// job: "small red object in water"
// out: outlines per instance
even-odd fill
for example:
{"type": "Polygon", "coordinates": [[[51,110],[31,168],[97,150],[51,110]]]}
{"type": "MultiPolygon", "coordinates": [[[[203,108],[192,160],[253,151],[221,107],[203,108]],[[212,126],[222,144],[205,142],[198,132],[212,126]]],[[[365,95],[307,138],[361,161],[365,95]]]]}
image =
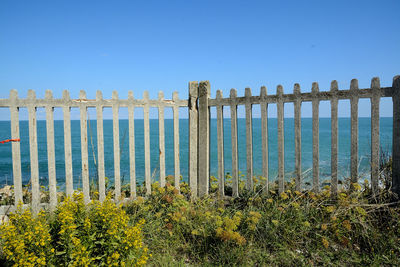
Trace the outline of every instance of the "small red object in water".
{"type": "Polygon", "coordinates": [[[6,140],[0,141],[0,144],[2,144],[10,142],[20,142],[20,139],[8,139],[6,140]]]}

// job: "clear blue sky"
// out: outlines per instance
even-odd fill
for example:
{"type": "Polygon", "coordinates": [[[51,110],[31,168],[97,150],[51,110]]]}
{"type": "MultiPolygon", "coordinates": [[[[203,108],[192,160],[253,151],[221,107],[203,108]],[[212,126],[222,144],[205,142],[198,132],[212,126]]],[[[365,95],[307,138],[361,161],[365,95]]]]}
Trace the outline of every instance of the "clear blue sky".
{"type": "MultiPolygon", "coordinates": [[[[156,98],[159,90],[163,90],[168,99],[176,89],[181,98],[187,98],[187,82],[194,80],[210,80],[213,98],[217,89],[222,89],[225,96],[229,95],[230,88],[238,88],[238,95],[244,95],[244,87],[251,87],[254,94],[258,94],[260,86],[267,85],[269,95],[275,93],[277,84],[282,84],[286,93],[292,92],[294,82],[300,83],[302,91],[310,91],[312,81],[320,82],[320,90],[329,90],[330,80],[337,79],[341,89],[348,89],[352,78],[359,79],[360,88],[369,88],[371,77],[380,76],[382,86],[391,86],[393,76],[400,73],[400,1],[240,1],[187,1],[45,1],[1,0],[0,5],[0,98],[7,98],[11,88],[18,89],[20,97],[25,97],[28,89],[35,89],[38,97],[43,97],[46,88],[53,90],[55,97],[60,97],[63,89],[69,89],[72,97],[77,98],[81,89],[85,89],[89,98],[95,98],[96,90],[101,89],[105,98],[110,98],[113,89],[118,91],[121,98],[126,98],[129,90],[133,90],[135,98],[141,98],[143,90],[149,90],[151,98],[156,98]]],[[[381,110],[383,116],[392,116],[392,102],[384,99],[381,110]]],[[[369,101],[360,102],[360,116],[370,116],[369,101]]],[[[320,116],[330,116],[329,104],[322,102],[320,116]]],[[[339,108],[341,116],[349,116],[348,103],[343,103],[339,108]]],[[[305,116],[311,116],[311,105],[305,104],[303,110],[305,116]]],[[[9,119],[9,113],[2,109],[0,119],[9,119]]],[[[292,108],[289,104],[286,112],[290,117],[292,108]]]]}

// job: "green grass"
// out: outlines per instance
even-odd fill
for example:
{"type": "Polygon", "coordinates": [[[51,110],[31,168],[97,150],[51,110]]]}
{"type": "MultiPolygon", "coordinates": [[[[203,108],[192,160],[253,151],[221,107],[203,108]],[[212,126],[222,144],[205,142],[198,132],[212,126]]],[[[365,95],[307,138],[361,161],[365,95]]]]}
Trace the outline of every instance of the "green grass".
{"type": "Polygon", "coordinates": [[[149,261],[149,266],[206,266],[210,265],[249,266],[280,266],[347,265],[400,265],[400,211],[397,204],[389,205],[390,193],[382,189],[377,198],[372,198],[369,183],[362,185],[352,184],[354,190],[341,189],[337,197],[332,196],[327,186],[318,195],[311,192],[299,192],[294,190],[294,183],[287,183],[285,193],[279,195],[275,188],[265,194],[261,193],[262,186],[258,184],[253,192],[245,191],[242,184],[239,198],[233,199],[228,197],[221,200],[217,195],[215,182],[211,184],[212,193],[209,197],[190,201],[187,183],[180,183],[185,193],[181,195],[173,188],[172,179],[166,188],[161,188],[157,183],[153,184],[151,196],[144,198],[140,197],[125,207],[133,222],[143,218],[147,221],[143,229],[146,244],[153,255],[149,261]]]}
{"type": "MultiPolygon", "coordinates": [[[[283,266],[381,266],[400,265],[400,209],[385,183],[381,181],[382,187],[374,198],[367,180],[363,185],[344,183],[336,197],[331,194],[329,186],[324,187],[318,194],[308,191],[296,192],[294,182],[285,183],[285,192],[279,193],[274,182],[267,193],[263,191],[264,180],[254,178],[254,191],[245,190],[245,181],[240,181],[239,188],[240,198],[219,197],[217,180],[212,176],[210,180],[210,195],[204,198],[192,199],[188,184],[184,182],[180,183],[181,193],[173,187],[173,177],[167,177],[168,184],[162,189],[157,182],[152,185],[152,195],[145,196],[145,186],[139,186],[137,199],[120,206],[126,213],[132,226],[141,220],[146,220],[142,230],[144,243],[152,255],[146,264],[150,266],[283,266]]],[[[231,193],[231,177],[227,175],[225,189],[227,196],[231,193]]],[[[48,214],[50,229],[55,217],[48,214]]],[[[128,188],[123,188],[123,197],[129,196],[128,188]]],[[[99,196],[94,185],[91,196],[99,196]]],[[[0,259],[5,257],[1,255],[2,249],[0,246],[0,259]]],[[[88,240],[87,247],[92,246],[88,240]]],[[[93,256],[90,250],[88,256],[93,256]]]]}

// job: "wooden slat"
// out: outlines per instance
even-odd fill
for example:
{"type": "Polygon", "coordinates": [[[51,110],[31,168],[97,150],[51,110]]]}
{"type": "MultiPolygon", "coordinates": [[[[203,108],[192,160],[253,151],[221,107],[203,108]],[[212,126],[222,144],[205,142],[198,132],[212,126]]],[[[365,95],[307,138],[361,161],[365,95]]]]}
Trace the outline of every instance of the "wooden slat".
{"type": "MultiPolygon", "coordinates": [[[[160,176],[160,183],[161,187],[165,187],[165,140],[164,119],[164,106],[160,106],[158,107],[159,131],[159,158],[160,176]]],[[[158,98],[161,104],[164,100],[164,95],[162,91],[160,91],[158,95],[158,98]]]]}
{"type": "MultiPolygon", "coordinates": [[[[321,101],[326,100],[331,100],[332,97],[337,97],[339,99],[350,99],[353,93],[349,90],[340,90],[336,96],[332,96],[332,92],[328,91],[321,91],[315,94],[308,92],[301,94],[302,102],[311,102],[315,97],[321,101]]],[[[358,89],[358,98],[371,98],[373,93],[370,88],[365,89],[358,89]]],[[[393,93],[392,87],[383,87],[380,91],[380,97],[392,97],[393,93]]],[[[282,99],[284,103],[289,102],[295,102],[297,98],[295,94],[283,94],[282,99]]],[[[268,95],[265,100],[268,103],[277,103],[278,99],[278,95],[268,95]]],[[[251,104],[260,104],[261,100],[260,96],[251,96],[251,104]]],[[[237,105],[245,105],[246,101],[247,101],[246,97],[237,97],[236,101],[237,105]]],[[[220,103],[224,105],[230,105],[230,98],[223,98],[220,103]]],[[[209,106],[217,106],[219,103],[217,103],[216,99],[209,99],[209,106]]]]}
{"type": "MultiPolygon", "coordinates": [[[[179,146],[180,148],[179,141],[179,107],[180,106],[176,105],[173,108],[173,117],[174,137],[174,164],[175,178],[174,176],[175,188],[180,191],[180,165],[179,146]]],[[[173,94],[172,98],[175,103],[179,102],[178,92],[174,91],[173,94]]]]}
{"type": "Polygon", "coordinates": [[[246,157],[247,177],[247,181],[246,185],[248,190],[253,190],[253,151],[252,144],[253,146],[252,137],[252,105],[250,101],[251,93],[251,89],[246,87],[245,92],[245,96],[248,100],[245,105],[246,123],[246,157]]]}
{"type": "MultiPolygon", "coordinates": [[[[20,202],[23,203],[22,187],[21,166],[20,142],[12,142],[12,153],[13,175],[13,180],[15,199],[15,205],[18,205],[20,202]]],[[[10,90],[10,108],[11,130],[11,139],[20,139],[19,122],[19,109],[16,103],[18,98],[18,94],[16,90],[10,90]]]]}
{"type": "Polygon", "coordinates": [[[282,100],[283,91],[283,87],[279,84],[277,87],[277,95],[278,97],[277,108],[278,140],[278,185],[279,191],[280,193],[284,191],[284,137],[284,104],[282,100]]]}
{"type": "Polygon", "coordinates": [[[145,103],[143,110],[144,112],[144,149],[145,157],[145,179],[146,193],[147,195],[151,194],[151,182],[150,161],[150,137],[149,116],[149,106],[148,102],[149,98],[149,94],[148,91],[144,91],[143,95],[143,99],[145,103]]]}
{"type": "MultiPolygon", "coordinates": [[[[172,107],[176,104],[180,107],[188,107],[190,101],[181,99],[176,103],[173,102],[175,101],[167,100],[161,104],[167,107],[172,107]]],[[[373,95],[372,90],[368,88],[359,89],[358,98],[366,98],[370,99],[373,95]]],[[[394,92],[392,87],[382,87],[380,91],[380,97],[393,97],[394,92]]],[[[333,97],[330,91],[321,91],[316,96],[320,101],[329,100],[333,97]]],[[[339,100],[344,99],[348,99],[352,96],[350,90],[340,90],[337,96],[339,100]]],[[[311,102],[313,98],[312,92],[301,93],[302,101],[305,102],[311,102]]],[[[297,97],[293,94],[283,94],[283,102],[295,102],[297,97]]],[[[48,105],[49,101],[45,99],[35,99],[35,107],[44,107],[48,105]]],[[[72,99],[67,103],[71,107],[80,107],[82,101],[79,99],[72,99]]],[[[55,107],[63,106],[66,104],[62,98],[52,100],[51,103],[55,107]]],[[[266,99],[266,103],[277,103],[277,95],[268,95],[266,99]]],[[[260,96],[251,96],[251,104],[260,104],[261,99],[260,96]]],[[[10,107],[9,99],[0,99],[0,107],[10,107]]],[[[18,106],[22,107],[32,103],[25,99],[18,99],[18,106]]],[[[92,99],[87,99],[85,103],[87,107],[96,107],[96,101],[92,99]]],[[[148,104],[153,107],[158,107],[160,102],[156,99],[148,100],[148,104]]],[[[237,97],[236,105],[244,105],[246,101],[246,97],[237,97]]],[[[128,107],[129,103],[128,99],[120,99],[119,103],[120,107],[128,107]]],[[[134,99],[133,104],[138,107],[143,107],[144,103],[142,99],[134,99]]],[[[112,99],[103,100],[103,107],[112,107],[112,99]]],[[[221,105],[230,105],[230,98],[225,98],[221,100],[221,105]]],[[[209,106],[217,106],[216,99],[209,99],[209,106]]]]}
{"type": "Polygon", "coordinates": [[[134,109],[133,100],[134,100],[132,91],[128,91],[128,100],[132,103],[128,106],[129,134],[129,150],[130,172],[130,198],[132,199],[136,199],[136,182],[135,149],[135,140],[134,119],[134,109]]]}
{"type": "Polygon", "coordinates": [[[238,197],[239,195],[239,191],[238,187],[239,183],[238,166],[238,152],[237,125],[237,106],[236,101],[237,93],[236,89],[231,89],[230,94],[230,99],[231,101],[230,105],[231,113],[231,135],[232,157],[232,191],[233,197],[238,197]]]}
{"type": "Polygon", "coordinates": [[[380,117],[379,113],[380,99],[379,93],[380,89],[380,79],[376,77],[371,80],[371,88],[375,94],[371,99],[371,182],[373,194],[376,195],[378,191],[379,172],[379,168],[380,136],[380,117]]]}
{"type": "Polygon", "coordinates": [[[66,188],[66,192],[67,196],[71,196],[73,192],[73,178],[72,157],[71,134],[70,106],[68,104],[70,100],[69,92],[65,89],[63,92],[63,99],[65,104],[63,106],[64,138],[65,163],[66,188]]]}
{"type": "Polygon", "coordinates": [[[189,184],[191,192],[191,197],[193,198],[197,197],[198,185],[198,157],[197,159],[198,153],[198,109],[197,105],[198,95],[198,82],[193,81],[189,83],[189,99],[188,103],[189,111],[189,158],[188,162],[189,184]]]}
{"type": "Polygon", "coordinates": [[[317,97],[317,93],[319,92],[319,88],[318,83],[314,82],[312,85],[312,92],[314,96],[314,98],[312,101],[312,127],[313,139],[312,137],[313,143],[313,190],[316,192],[320,191],[319,190],[319,102],[320,102],[318,98],[317,97]]]}
{"type": "Polygon", "coordinates": [[[97,107],[96,105],[97,125],[97,146],[98,158],[97,162],[99,191],[99,199],[101,202],[105,200],[106,196],[105,179],[104,154],[104,142],[103,119],[103,108],[102,103],[101,105],[103,99],[101,91],[97,91],[96,96],[96,100],[98,103],[97,107]]]}
{"type": "MultiPolygon", "coordinates": [[[[46,122],[47,144],[47,149],[48,167],[49,189],[49,194],[50,200],[49,202],[50,206],[50,210],[54,210],[57,204],[57,197],[56,178],[55,155],[54,131],[54,108],[50,105],[46,107],[46,122]]],[[[49,100],[54,99],[51,91],[47,89],[45,97],[49,100]]]]}
{"type": "MultiPolygon", "coordinates": [[[[28,105],[29,129],[29,133],[30,155],[31,179],[32,193],[32,210],[35,215],[39,212],[40,198],[39,174],[38,158],[37,135],[37,129],[36,108],[34,105],[28,105]]],[[[36,97],[35,93],[33,90],[29,90],[27,99],[34,100],[36,97]]]]}
{"type": "Polygon", "coordinates": [[[260,92],[260,96],[261,100],[260,104],[261,114],[261,124],[262,130],[261,128],[262,140],[262,159],[263,177],[266,179],[264,187],[264,193],[268,193],[269,189],[269,182],[268,161],[268,105],[266,101],[265,100],[267,96],[267,88],[264,86],[262,86],[260,92]]]}
{"type": "MultiPolygon", "coordinates": [[[[218,158],[218,172],[219,190],[219,194],[222,198],[224,195],[224,178],[225,174],[224,165],[224,143],[223,110],[223,106],[218,104],[217,109],[217,136],[218,158]]],[[[217,90],[216,99],[222,99],[222,92],[221,90],[217,90]]]]}
{"type": "Polygon", "coordinates": [[[199,104],[198,108],[199,120],[199,127],[198,132],[199,136],[198,159],[199,160],[198,165],[198,171],[199,179],[198,177],[199,187],[199,193],[198,191],[200,197],[208,195],[209,187],[209,112],[208,101],[210,94],[210,83],[207,81],[201,81],[199,84],[199,104]]]}
{"type": "Polygon", "coordinates": [[[392,84],[393,90],[393,139],[392,150],[393,148],[392,155],[392,166],[393,192],[397,194],[398,199],[400,196],[400,76],[395,76],[393,79],[393,86],[392,84]]]}
{"type": "MultiPolygon", "coordinates": [[[[336,96],[331,99],[331,190],[333,195],[336,196],[338,189],[338,100],[336,96]]],[[[333,95],[338,92],[338,84],[336,80],[331,82],[331,91],[333,95]]]]}
{"type": "Polygon", "coordinates": [[[113,116],[113,139],[114,161],[114,175],[115,195],[115,199],[118,203],[121,197],[121,188],[120,167],[120,150],[119,129],[119,110],[118,97],[118,93],[117,91],[113,91],[112,96],[113,101],[114,99],[114,104],[112,108],[113,116]]]}
{"type": "Polygon", "coordinates": [[[350,91],[354,92],[353,93],[352,97],[350,98],[351,112],[351,155],[350,168],[351,182],[355,184],[358,180],[358,91],[358,83],[357,79],[353,79],[351,82],[350,91]]]}
{"type": "Polygon", "coordinates": [[[297,95],[297,99],[294,103],[294,116],[295,136],[295,172],[296,190],[301,191],[302,177],[301,156],[301,106],[300,85],[296,83],[294,86],[294,94],[297,95]]]}
{"type": "Polygon", "coordinates": [[[80,98],[82,101],[82,103],[80,107],[80,117],[81,139],[81,155],[82,173],[81,178],[82,176],[82,188],[84,196],[84,203],[86,204],[90,202],[89,182],[88,159],[88,151],[87,128],[87,106],[83,103],[86,99],[86,92],[82,90],[80,92],[80,98]]]}

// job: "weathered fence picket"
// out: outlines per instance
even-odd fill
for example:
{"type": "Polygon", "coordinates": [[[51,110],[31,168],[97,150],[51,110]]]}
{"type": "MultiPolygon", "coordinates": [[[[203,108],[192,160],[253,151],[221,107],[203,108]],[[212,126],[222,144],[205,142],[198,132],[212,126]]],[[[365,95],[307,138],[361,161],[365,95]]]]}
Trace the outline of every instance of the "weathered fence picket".
{"type": "Polygon", "coordinates": [[[297,99],[294,103],[294,116],[295,138],[295,172],[296,190],[300,191],[301,189],[302,178],[301,161],[301,104],[300,89],[300,85],[296,83],[294,86],[294,94],[297,95],[297,99]]]}
{"type": "MultiPolygon", "coordinates": [[[[56,180],[55,156],[54,130],[54,109],[51,104],[46,106],[46,124],[47,146],[48,169],[49,189],[49,203],[52,210],[56,207],[57,203],[56,180]]],[[[46,90],[45,98],[51,102],[52,98],[53,98],[51,90],[46,90]]]]}
{"type": "Polygon", "coordinates": [[[317,192],[319,191],[319,108],[320,100],[319,100],[317,95],[319,91],[319,88],[318,83],[314,82],[312,85],[312,97],[313,95],[312,104],[312,132],[313,136],[312,140],[313,148],[313,190],[317,192]]]}
{"type": "Polygon", "coordinates": [[[284,190],[284,135],[284,104],[282,98],[283,92],[283,88],[280,84],[277,87],[277,97],[278,95],[277,104],[277,117],[278,145],[278,183],[279,191],[281,194],[284,190]]]}
{"type": "Polygon", "coordinates": [[[394,77],[393,82],[392,88],[393,110],[393,141],[392,150],[393,148],[392,157],[392,181],[393,191],[400,197],[400,75],[394,77]]]}
{"type": "Polygon", "coordinates": [[[198,185],[198,125],[198,107],[197,103],[198,99],[198,82],[189,82],[189,97],[188,101],[189,119],[189,156],[188,161],[189,165],[188,168],[189,184],[193,197],[197,197],[198,185]]]}
{"type": "Polygon", "coordinates": [[[33,213],[38,213],[40,202],[40,198],[39,173],[38,158],[37,135],[37,127],[36,108],[34,104],[36,97],[34,90],[29,90],[27,99],[29,100],[28,109],[29,131],[30,155],[31,178],[32,198],[32,207],[33,213]]]}
{"type": "Polygon", "coordinates": [[[260,98],[261,104],[260,102],[261,116],[261,124],[262,130],[261,128],[262,142],[262,161],[263,177],[265,178],[264,193],[268,193],[269,189],[269,183],[268,162],[268,105],[266,101],[267,91],[266,86],[262,86],[260,92],[260,98]]]}
{"type": "Polygon", "coordinates": [[[103,110],[102,99],[103,101],[102,93],[101,91],[97,91],[96,95],[96,99],[97,105],[96,104],[97,126],[97,148],[98,152],[97,159],[97,171],[99,191],[99,200],[103,202],[106,196],[105,179],[104,154],[104,142],[103,119],[103,110]]]}
{"type": "Polygon", "coordinates": [[[82,170],[81,174],[82,184],[82,189],[84,197],[84,203],[89,203],[90,199],[89,188],[89,180],[88,157],[88,151],[87,128],[87,105],[83,102],[87,102],[86,92],[82,90],[80,92],[80,117],[81,151],[81,156],[82,170]]]}
{"type": "Polygon", "coordinates": [[[112,99],[113,105],[112,103],[113,125],[113,139],[114,161],[114,183],[115,189],[114,191],[115,195],[115,199],[118,200],[121,198],[121,189],[120,166],[120,151],[119,128],[119,110],[118,95],[117,91],[113,91],[112,94],[112,99]]]}
{"type": "Polygon", "coordinates": [[[165,134],[164,127],[164,105],[161,104],[164,99],[164,95],[162,91],[160,91],[158,95],[158,99],[160,100],[160,104],[158,108],[159,129],[159,172],[160,186],[163,187],[165,186],[165,141],[164,132],[165,134]]]}
{"type": "MultiPolygon", "coordinates": [[[[120,168],[119,113],[120,107],[128,107],[129,134],[130,198],[136,198],[135,133],[134,111],[136,107],[143,108],[144,134],[145,184],[146,194],[151,194],[150,149],[150,133],[149,110],[152,106],[158,109],[159,133],[159,179],[161,187],[165,185],[165,137],[164,114],[165,107],[172,108],[173,114],[174,148],[174,181],[176,189],[180,190],[179,115],[179,107],[188,108],[189,120],[189,139],[188,143],[189,157],[188,174],[192,197],[203,196],[209,194],[210,136],[210,107],[216,107],[217,115],[218,190],[220,196],[224,197],[225,185],[224,139],[224,106],[230,107],[232,167],[232,197],[239,197],[238,140],[237,110],[239,105],[245,105],[246,131],[246,188],[253,191],[253,150],[252,113],[254,105],[260,105],[261,117],[262,174],[266,180],[262,190],[267,194],[269,190],[268,127],[268,104],[273,103],[277,105],[278,163],[277,185],[280,193],[285,190],[284,129],[284,103],[294,103],[295,182],[297,190],[302,190],[301,115],[301,106],[303,102],[312,102],[312,124],[313,190],[318,191],[320,187],[319,174],[319,109],[320,101],[327,100],[331,103],[331,191],[334,196],[338,191],[338,101],[345,99],[350,100],[351,108],[351,143],[350,147],[351,161],[350,176],[353,183],[358,182],[358,99],[367,98],[371,100],[371,185],[375,195],[378,189],[380,146],[379,118],[380,98],[385,97],[392,97],[393,101],[393,191],[400,195],[400,76],[395,76],[391,87],[381,87],[378,77],[372,79],[370,88],[358,89],[358,80],[352,79],[349,90],[339,90],[337,82],[333,80],[329,91],[320,91],[317,83],[312,84],[311,92],[300,92],[300,84],[295,84],[291,94],[284,94],[282,86],[278,85],[276,95],[268,95],[265,87],[261,87],[260,95],[252,95],[250,88],[246,88],[244,96],[238,98],[236,89],[231,89],[229,97],[223,98],[222,92],[218,90],[215,99],[210,96],[210,82],[189,82],[189,100],[180,100],[177,91],[173,93],[172,100],[166,100],[162,91],[155,100],[149,99],[149,93],[145,91],[142,99],[135,99],[131,90],[127,99],[119,99],[115,90],[110,100],[103,99],[102,93],[98,90],[95,100],[86,99],[86,93],[81,91],[78,99],[70,99],[69,92],[64,90],[61,99],[54,99],[51,91],[46,91],[45,98],[37,99],[33,90],[29,91],[26,99],[18,98],[17,91],[11,90],[9,99],[0,99],[0,107],[9,107],[11,118],[11,138],[19,140],[19,107],[26,107],[28,111],[32,200],[32,210],[37,213],[41,205],[39,178],[36,108],[44,106],[46,113],[46,123],[49,190],[50,196],[49,205],[52,210],[57,204],[57,196],[54,124],[54,107],[61,107],[63,111],[66,195],[72,195],[74,188],[73,179],[71,133],[71,107],[79,108],[80,118],[82,184],[76,184],[75,187],[82,185],[85,203],[90,202],[88,159],[88,107],[95,107],[97,116],[97,156],[96,163],[100,202],[106,198],[105,177],[103,111],[104,107],[111,107],[113,116],[114,192],[116,201],[122,200],[120,168]]],[[[23,202],[21,166],[21,150],[19,142],[12,142],[12,157],[15,203],[23,202]]]]}
{"type": "Polygon", "coordinates": [[[356,183],[358,179],[358,101],[359,101],[357,92],[358,88],[358,82],[356,79],[353,79],[350,86],[350,90],[352,94],[350,99],[351,111],[350,110],[351,116],[351,153],[350,170],[351,182],[356,183]]]}
{"type": "Polygon", "coordinates": [[[151,194],[151,183],[150,162],[150,137],[149,116],[149,96],[148,91],[144,91],[143,96],[144,106],[143,110],[144,116],[144,140],[145,172],[145,178],[146,194],[151,194]]]}
{"type": "Polygon", "coordinates": [[[66,187],[66,192],[67,196],[72,195],[73,191],[73,179],[72,156],[71,133],[71,123],[70,114],[71,108],[70,103],[70,97],[69,92],[65,90],[63,93],[63,102],[65,103],[63,106],[63,111],[64,133],[64,139],[65,161],[65,165],[66,187]]]}
{"type": "Polygon", "coordinates": [[[333,95],[331,99],[331,190],[333,195],[337,195],[338,185],[338,99],[336,95],[338,91],[338,86],[337,81],[332,81],[330,90],[333,95]]]}
{"type": "Polygon", "coordinates": [[[252,114],[251,93],[251,89],[246,87],[245,92],[245,96],[247,100],[245,105],[246,127],[246,156],[247,162],[246,166],[247,168],[247,172],[246,177],[247,181],[246,185],[248,190],[252,190],[253,186],[253,157],[252,136],[252,114]]]}
{"type": "MultiPolygon", "coordinates": [[[[219,104],[218,106],[217,104],[217,138],[218,160],[218,168],[219,192],[221,197],[224,196],[225,173],[224,166],[224,143],[223,110],[223,106],[219,104]]],[[[223,98],[221,90],[217,90],[216,97],[217,101],[223,98]]]]}
{"type": "Polygon", "coordinates": [[[173,118],[174,138],[174,174],[175,174],[174,178],[175,188],[180,191],[180,163],[179,142],[179,105],[177,104],[179,100],[178,94],[177,92],[173,92],[173,94],[172,98],[175,104],[173,107],[173,118]]]}
{"type": "MultiPolygon", "coordinates": [[[[20,142],[12,142],[12,154],[14,186],[15,204],[23,202],[22,185],[21,167],[21,163],[20,142]]],[[[11,139],[20,139],[19,118],[19,108],[17,105],[17,101],[18,95],[16,90],[10,90],[10,100],[11,134],[11,139]]]]}
{"type": "Polygon", "coordinates": [[[130,173],[130,195],[131,199],[135,199],[136,197],[136,175],[135,154],[135,145],[134,114],[134,110],[133,99],[134,101],[133,92],[129,90],[128,97],[128,102],[129,100],[128,109],[129,133],[129,151],[130,173]]]}
{"type": "Polygon", "coordinates": [[[371,88],[373,92],[373,95],[371,99],[371,177],[371,184],[373,193],[376,194],[378,187],[379,168],[380,138],[380,123],[379,110],[380,98],[379,94],[380,88],[380,83],[379,78],[373,78],[371,82],[371,88]]]}
{"type": "Polygon", "coordinates": [[[239,183],[238,162],[238,148],[237,141],[238,143],[237,134],[237,101],[236,103],[237,94],[236,89],[231,89],[230,93],[230,97],[231,123],[231,144],[232,150],[231,148],[232,156],[232,188],[233,196],[235,197],[239,196],[239,191],[238,187],[239,183]]]}
{"type": "Polygon", "coordinates": [[[198,178],[199,186],[198,192],[199,196],[203,196],[208,194],[209,188],[209,110],[208,101],[210,94],[210,86],[208,81],[200,82],[198,92],[199,104],[198,113],[199,111],[198,120],[199,127],[198,132],[199,136],[198,143],[199,141],[198,150],[198,178]]]}

